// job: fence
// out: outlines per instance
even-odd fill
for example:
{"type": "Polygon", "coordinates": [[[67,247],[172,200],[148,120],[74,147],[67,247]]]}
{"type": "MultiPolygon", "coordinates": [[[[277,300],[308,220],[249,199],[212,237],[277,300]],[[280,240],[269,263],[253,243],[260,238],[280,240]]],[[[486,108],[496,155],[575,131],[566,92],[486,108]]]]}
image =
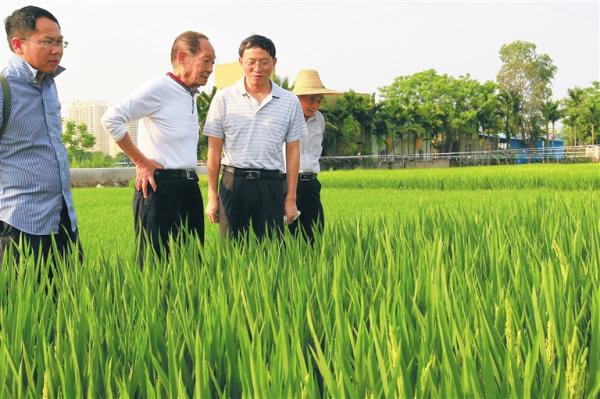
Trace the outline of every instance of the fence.
{"type": "MultiPolygon", "coordinates": [[[[74,168],[70,170],[71,180],[71,185],[75,187],[112,186],[127,186],[134,178],[135,180],[136,171],[135,167],[121,167],[117,168],[74,168]]],[[[196,171],[199,175],[206,174],[206,167],[199,166],[196,167],[196,171]]]]}
{"type": "Polygon", "coordinates": [[[320,161],[323,169],[383,168],[393,169],[398,168],[464,166],[513,164],[532,163],[566,163],[600,161],[600,146],[590,146],[549,147],[545,148],[525,148],[489,151],[458,152],[442,153],[394,155],[368,155],[346,156],[332,156],[322,157],[320,161]]]}
{"type": "MultiPolygon", "coordinates": [[[[489,151],[399,155],[330,156],[321,158],[320,162],[323,170],[334,169],[376,168],[384,169],[440,167],[481,165],[489,165],[543,162],[581,162],[600,161],[600,145],[594,146],[583,146],[561,147],[542,149],[536,148],[489,151]]],[[[131,180],[135,178],[135,168],[131,167],[123,168],[71,168],[71,186],[119,186],[128,185],[131,180]]],[[[206,174],[206,166],[200,165],[195,169],[199,175],[206,174]]]]}

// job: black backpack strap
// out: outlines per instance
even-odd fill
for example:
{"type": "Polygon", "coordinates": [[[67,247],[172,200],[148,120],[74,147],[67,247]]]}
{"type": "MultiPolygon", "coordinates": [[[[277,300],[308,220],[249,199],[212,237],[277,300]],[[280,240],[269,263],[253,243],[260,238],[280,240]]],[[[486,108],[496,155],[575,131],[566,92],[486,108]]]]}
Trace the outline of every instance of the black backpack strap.
{"type": "Polygon", "coordinates": [[[2,121],[2,125],[0,128],[0,138],[1,138],[6,128],[10,116],[11,102],[11,97],[10,88],[7,80],[5,76],[0,75],[0,83],[2,87],[3,97],[3,106],[2,113],[3,117],[2,121]]]}

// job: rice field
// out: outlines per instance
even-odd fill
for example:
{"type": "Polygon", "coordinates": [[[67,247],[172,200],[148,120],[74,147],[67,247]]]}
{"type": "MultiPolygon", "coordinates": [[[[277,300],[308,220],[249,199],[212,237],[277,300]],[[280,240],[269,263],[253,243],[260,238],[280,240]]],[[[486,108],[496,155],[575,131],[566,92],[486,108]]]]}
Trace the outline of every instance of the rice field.
{"type": "Polygon", "coordinates": [[[50,283],[36,276],[50,265],[34,265],[32,259],[23,259],[20,265],[3,265],[0,276],[0,342],[0,397],[384,397],[429,398],[467,397],[504,398],[544,397],[597,398],[600,394],[600,165],[543,165],[424,170],[326,172],[321,175],[327,229],[313,247],[287,236],[282,244],[274,241],[234,243],[220,240],[216,226],[208,226],[205,248],[188,239],[173,244],[172,258],[141,270],[135,265],[130,188],[75,189],[74,193],[86,258],[82,265],[74,259],[57,266],[60,276],[50,283]]]}

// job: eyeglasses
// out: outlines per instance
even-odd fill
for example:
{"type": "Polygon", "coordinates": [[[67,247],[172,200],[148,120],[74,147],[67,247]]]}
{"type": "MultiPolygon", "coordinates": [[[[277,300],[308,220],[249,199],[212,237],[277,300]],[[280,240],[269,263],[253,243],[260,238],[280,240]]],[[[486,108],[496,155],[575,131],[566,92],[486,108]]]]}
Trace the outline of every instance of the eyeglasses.
{"type": "Polygon", "coordinates": [[[59,40],[52,40],[50,39],[38,41],[23,39],[21,40],[26,41],[34,43],[42,46],[47,49],[50,49],[54,47],[65,49],[69,46],[67,41],[59,40]]]}
{"type": "Polygon", "coordinates": [[[268,67],[272,65],[272,61],[267,59],[255,60],[257,59],[250,59],[242,61],[245,66],[249,67],[253,67],[257,65],[258,65],[262,68],[264,68],[268,67]]]}

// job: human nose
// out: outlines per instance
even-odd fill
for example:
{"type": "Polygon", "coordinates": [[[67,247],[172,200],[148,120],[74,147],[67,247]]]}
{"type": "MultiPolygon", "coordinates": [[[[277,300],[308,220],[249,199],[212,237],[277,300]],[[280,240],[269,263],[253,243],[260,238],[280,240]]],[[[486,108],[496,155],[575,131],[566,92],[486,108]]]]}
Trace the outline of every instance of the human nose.
{"type": "Polygon", "coordinates": [[[50,47],[50,51],[54,53],[63,53],[64,49],[62,43],[53,43],[48,47],[50,47]]]}

